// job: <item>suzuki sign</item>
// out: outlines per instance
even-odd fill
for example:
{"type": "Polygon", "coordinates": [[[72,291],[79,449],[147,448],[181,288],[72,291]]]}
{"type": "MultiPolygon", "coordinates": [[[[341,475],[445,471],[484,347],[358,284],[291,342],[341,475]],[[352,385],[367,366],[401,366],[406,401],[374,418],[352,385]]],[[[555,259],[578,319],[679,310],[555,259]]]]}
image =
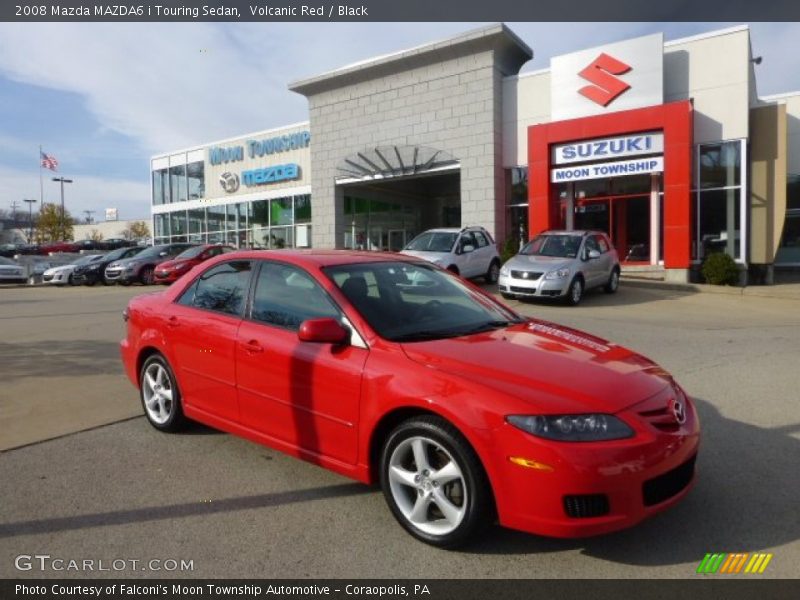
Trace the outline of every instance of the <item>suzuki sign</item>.
{"type": "Polygon", "coordinates": [[[554,145],[552,149],[552,164],[564,164],[602,160],[640,155],[657,154],[662,154],[664,149],[663,133],[659,132],[644,133],[598,139],[594,139],[571,143],[554,145]]]}
{"type": "Polygon", "coordinates": [[[551,119],[555,121],[644,107],[663,103],[663,34],[659,33],[552,58],[551,63],[551,119]]]}

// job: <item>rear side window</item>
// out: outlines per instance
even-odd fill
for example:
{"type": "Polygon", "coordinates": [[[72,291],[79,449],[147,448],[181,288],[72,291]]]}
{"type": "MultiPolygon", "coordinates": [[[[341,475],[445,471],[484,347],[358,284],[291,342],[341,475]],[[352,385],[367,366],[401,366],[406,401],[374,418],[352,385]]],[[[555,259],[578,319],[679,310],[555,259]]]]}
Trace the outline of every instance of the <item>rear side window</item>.
{"type": "Polygon", "coordinates": [[[477,242],[478,247],[480,248],[485,247],[488,245],[488,241],[487,241],[485,236],[480,232],[474,232],[474,235],[477,242]]]}
{"type": "Polygon", "coordinates": [[[181,305],[204,309],[231,315],[241,316],[247,295],[252,267],[251,261],[232,261],[217,265],[202,274],[182,295],[177,302],[181,305]]]}

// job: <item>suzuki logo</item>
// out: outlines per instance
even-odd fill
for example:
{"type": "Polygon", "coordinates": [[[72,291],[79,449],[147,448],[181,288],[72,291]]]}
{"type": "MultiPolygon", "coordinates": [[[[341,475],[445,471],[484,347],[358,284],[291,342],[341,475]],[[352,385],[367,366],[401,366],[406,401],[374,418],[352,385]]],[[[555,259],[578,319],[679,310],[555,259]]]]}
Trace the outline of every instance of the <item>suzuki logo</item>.
{"type": "Polygon", "coordinates": [[[613,75],[621,75],[630,71],[632,67],[602,52],[591,64],[579,72],[579,76],[593,84],[582,88],[578,92],[590,100],[604,107],[630,88],[631,86],[613,75]]]}

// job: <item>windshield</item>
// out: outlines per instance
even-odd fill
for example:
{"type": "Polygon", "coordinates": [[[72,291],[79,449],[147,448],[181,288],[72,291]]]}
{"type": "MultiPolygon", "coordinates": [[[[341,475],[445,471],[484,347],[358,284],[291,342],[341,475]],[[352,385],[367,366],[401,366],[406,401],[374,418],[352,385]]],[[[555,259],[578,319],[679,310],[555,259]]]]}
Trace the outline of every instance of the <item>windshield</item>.
{"type": "Polygon", "coordinates": [[[118,260],[124,257],[130,258],[141,251],[141,249],[126,247],[122,247],[124,248],[119,248],[107,254],[105,258],[109,261],[118,260]]]}
{"type": "Polygon", "coordinates": [[[405,250],[429,252],[450,252],[454,245],[458,234],[454,232],[426,232],[413,239],[405,248],[405,250]]]}
{"type": "Polygon", "coordinates": [[[84,265],[91,263],[100,259],[103,255],[98,254],[94,255],[90,255],[82,257],[74,261],[72,264],[77,266],[84,265]]]}
{"type": "Polygon", "coordinates": [[[399,262],[382,262],[342,265],[323,269],[375,331],[386,339],[399,342],[411,342],[455,337],[488,331],[524,321],[522,317],[479,292],[470,288],[456,276],[438,270],[428,265],[399,262]]]}
{"type": "Polygon", "coordinates": [[[174,260],[190,259],[198,256],[208,248],[202,245],[198,246],[191,247],[185,250],[176,256],[174,260]]]}
{"type": "Polygon", "coordinates": [[[4,257],[0,257],[0,265],[8,265],[19,266],[18,263],[14,262],[14,261],[4,257]]]}
{"type": "Polygon", "coordinates": [[[575,235],[540,235],[533,239],[520,250],[519,255],[525,255],[567,258],[576,258],[582,241],[582,237],[575,235]]]}

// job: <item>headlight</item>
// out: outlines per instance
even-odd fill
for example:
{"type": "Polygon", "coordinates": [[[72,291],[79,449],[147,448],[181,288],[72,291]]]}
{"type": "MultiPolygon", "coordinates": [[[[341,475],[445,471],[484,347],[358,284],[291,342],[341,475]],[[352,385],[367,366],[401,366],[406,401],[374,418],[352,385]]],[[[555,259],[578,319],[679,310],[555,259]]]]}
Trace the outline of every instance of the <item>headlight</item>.
{"type": "Polygon", "coordinates": [[[568,277],[570,272],[568,268],[566,268],[553,271],[549,272],[545,275],[545,279],[562,279],[568,277]]]}
{"type": "Polygon", "coordinates": [[[514,426],[535,436],[558,441],[599,441],[629,438],[634,435],[633,430],[621,420],[611,415],[601,414],[585,414],[581,415],[560,415],[534,416],[514,415],[506,417],[507,421],[514,426]]]}
{"type": "Polygon", "coordinates": [[[500,270],[500,274],[504,276],[508,276],[510,272],[510,270],[506,265],[502,266],[500,270]]]}
{"type": "Polygon", "coordinates": [[[179,263],[175,265],[174,265],[173,269],[176,271],[186,270],[185,269],[189,267],[189,263],[183,262],[184,263],[179,263]]]}

